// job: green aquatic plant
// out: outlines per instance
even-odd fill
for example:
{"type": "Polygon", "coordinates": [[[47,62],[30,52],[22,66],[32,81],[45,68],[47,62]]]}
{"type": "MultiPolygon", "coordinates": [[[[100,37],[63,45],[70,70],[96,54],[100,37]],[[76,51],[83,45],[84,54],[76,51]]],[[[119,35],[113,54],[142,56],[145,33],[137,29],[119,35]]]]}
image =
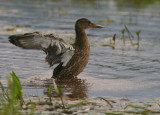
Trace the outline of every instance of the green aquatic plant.
{"type": "Polygon", "coordinates": [[[71,108],[84,105],[84,103],[88,101],[90,98],[86,99],[85,99],[75,104],[69,105],[65,108],[67,109],[71,109],[71,108]]]}
{"type": "Polygon", "coordinates": [[[62,88],[58,88],[54,80],[53,81],[53,85],[50,85],[48,91],[48,93],[50,100],[51,105],[52,103],[51,97],[53,96],[53,86],[58,96],[60,96],[62,103],[64,109],[65,107],[63,101],[62,95],[63,93],[63,89],[62,88]]]}
{"type": "Polygon", "coordinates": [[[138,48],[139,48],[140,36],[141,30],[140,30],[136,32],[138,42],[137,45],[138,43],[138,48]]]}
{"type": "Polygon", "coordinates": [[[53,79],[53,86],[55,90],[56,94],[57,93],[61,100],[62,104],[62,108],[65,109],[65,105],[64,104],[62,94],[63,96],[63,89],[62,88],[58,88],[57,85],[55,81],[55,79],[53,79]]]}
{"type": "Polygon", "coordinates": [[[136,46],[134,45],[138,46],[138,49],[140,44],[140,42],[139,44],[140,38],[140,36],[141,30],[137,31],[136,34],[138,38],[137,37],[138,41],[139,42],[135,43],[134,44],[133,39],[134,37],[126,25],[125,24],[124,29],[121,30],[123,43],[125,46],[125,42],[127,38],[128,38],[132,46],[136,46]],[[128,37],[126,38],[125,39],[124,35],[126,31],[128,33],[128,37]]]}
{"type": "Polygon", "coordinates": [[[105,101],[110,107],[111,108],[113,108],[113,105],[110,103],[111,102],[106,99],[102,97],[99,97],[99,99],[101,99],[105,101]]]}
{"type": "Polygon", "coordinates": [[[126,40],[124,36],[125,34],[125,29],[122,29],[121,31],[122,35],[123,45],[125,45],[125,40],[126,40]]]}
{"type": "MultiPolygon", "coordinates": [[[[36,113],[40,110],[45,111],[47,110],[51,112],[52,111],[56,111],[56,109],[64,108],[64,102],[63,105],[62,104],[54,105],[50,102],[48,102],[48,98],[46,98],[46,102],[44,99],[42,102],[34,100],[38,97],[33,97],[34,101],[28,101],[30,102],[23,101],[23,97],[22,86],[17,75],[13,72],[12,72],[7,76],[7,80],[8,84],[7,87],[3,85],[1,81],[0,82],[0,115],[14,115],[29,114],[31,115],[38,114],[40,113],[36,113]],[[45,105],[50,106],[47,109],[45,105]]],[[[70,104],[66,104],[66,108],[61,111],[58,112],[60,112],[59,114],[63,113],[68,114],[72,114],[80,108],[84,106],[84,107],[88,106],[86,107],[88,108],[81,112],[87,112],[91,110],[95,110],[98,114],[98,112],[101,113],[108,115],[122,115],[127,114],[125,115],[131,114],[132,115],[136,114],[145,115],[156,114],[160,114],[160,111],[156,110],[151,110],[150,106],[149,106],[146,104],[140,106],[136,105],[134,105],[127,99],[129,101],[124,100],[121,99],[120,101],[116,100],[112,100],[102,97],[90,97],[92,98],[87,98],[83,100],[70,104]],[[101,104],[97,101],[93,101],[96,99],[100,99],[107,103],[104,105],[102,105],[106,108],[98,110],[97,107],[98,107],[102,106],[98,104],[101,104]],[[120,104],[121,108],[122,109],[115,109],[117,108],[117,104],[120,103],[121,103],[121,101],[125,101],[125,105],[123,106],[120,104]],[[92,104],[92,108],[91,106],[92,104]]],[[[56,83],[49,86],[48,93],[49,97],[51,98],[53,94],[53,89],[56,88],[57,94],[62,96],[63,92],[62,88],[58,88],[56,84],[56,83]]]]}
{"type": "Polygon", "coordinates": [[[127,30],[129,41],[130,39],[130,42],[133,46],[133,41],[132,40],[134,37],[130,31],[127,27],[128,26],[124,25],[126,32],[127,30]]]}
{"type": "Polygon", "coordinates": [[[151,5],[158,4],[160,3],[160,1],[158,0],[117,0],[117,6],[120,8],[127,7],[125,6],[129,7],[127,6],[134,8],[144,8],[151,5]]]}
{"type": "Polygon", "coordinates": [[[54,86],[50,85],[48,91],[49,96],[51,97],[53,92],[53,87],[54,86]]]}
{"type": "Polygon", "coordinates": [[[31,104],[31,110],[29,115],[34,115],[35,113],[36,104],[31,104]]]}
{"type": "Polygon", "coordinates": [[[110,24],[111,23],[115,23],[115,21],[113,20],[108,19],[106,20],[100,20],[97,22],[102,23],[106,23],[110,24]]]}
{"type": "MultiPolygon", "coordinates": [[[[160,112],[160,111],[157,111],[151,110],[146,107],[134,105],[133,105],[130,104],[126,106],[129,107],[130,107],[134,109],[135,110],[129,111],[125,110],[127,111],[113,111],[109,113],[112,113],[113,115],[116,114],[114,115],[118,114],[117,115],[121,114],[119,115],[128,114],[133,114],[131,115],[135,114],[146,115],[155,114],[159,114],[160,112]]],[[[105,113],[108,114],[108,112],[105,113]]]]}
{"type": "Polygon", "coordinates": [[[0,81],[0,87],[2,92],[1,93],[2,95],[0,97],[0,101],[1,107],[0,105],[1,110],[0,111],[0,115],[10,115],[12,113],[16,115],[20,114],[21,113],[20,109],[22,104],[23,104],[23,96],[22,87],[18,77],[17,76],[14,72],[11,72],[10,75],[7,76],[7,79],[8,85],[6,89],[0,81]]]}
{"type": "Polygon", "coordinates": [[[35,107],[36,109],[36,104],[34,103],[29,104],[32,105],[28,108],[28,106],[26,106],[24,101],[23,99],[23,95],[22,86],[20,81],[18,77],[13,70],[7,77],[7,86],[5,87],[0,80],[0,92],[1,90],[0,95],[0,115],[17,115],[22,114],[22,110],[24,109],[30,109],[31,111],[30,110],[30,115],[34,115],[35,107]],[[25,106],[27,107],[24,107],[25,106]]]}
{"type": "Polygon", "coordinates": [[[11,71],[13,72],[11,73],[10,74],[12,78],[15,92],[15,98],[21,100],[19,101],[23,101],[23,97],[22,86],[19,79],[15,73],[16,72],[11,71]]]}
{"type": "Polygon", "coordinates": [[[50,85],[48,90],[48,94],[50,98],[50,103],[52,103],[51,96],[52,98],[53,90],[53,85],[50,85]]]}

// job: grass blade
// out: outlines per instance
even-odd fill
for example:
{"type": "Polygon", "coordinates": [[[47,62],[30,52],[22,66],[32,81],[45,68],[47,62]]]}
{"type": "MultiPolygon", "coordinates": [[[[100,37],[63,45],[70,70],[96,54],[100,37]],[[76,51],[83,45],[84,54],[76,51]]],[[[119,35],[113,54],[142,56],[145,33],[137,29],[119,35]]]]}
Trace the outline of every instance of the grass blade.
{"type": "Polygon", "coordinates": [[[48,91],[49,96],[51,97],[53,92],[53,87],[54,86],[50,85],[48,91]]]}
{"type": "Polygon", "coordinates": [[[12,76],[13,82],[14,83],[13,86],[14,84],[16,94],[15,94],[17,99],[18,99],[22,100],[23,98],[22,86],[19,79],[15,73],[16,72],[11,71],[13,72],[9,74],[12,76]]]}
{"type": "Polygon", "coordinates": [[[82,105],[83,103],[88,101],[90,99],[84,99],[86,100],[82,100],[82,101],[72,105],[70,105],[67,107],[65,108],[68,109],[73,108],[74,107],[82,105]]]}

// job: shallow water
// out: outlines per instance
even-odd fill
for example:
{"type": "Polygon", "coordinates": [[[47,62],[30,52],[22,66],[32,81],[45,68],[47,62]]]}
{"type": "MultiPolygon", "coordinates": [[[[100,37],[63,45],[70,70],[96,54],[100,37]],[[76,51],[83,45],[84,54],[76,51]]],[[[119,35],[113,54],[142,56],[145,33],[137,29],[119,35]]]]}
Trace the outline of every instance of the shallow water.
{"type": "MultiPolygon", "coordinates": [[[[59,85],[65,89],[66,93],[69,97],[80,97],[78,98],[97,96],[125,97],[130,98],[145,98],[150,97],[155,98],[160,96],[160,51],[160,4],[159,0],[148,0],[147,2],[144,0],[138,3],[128,2],[130,0],[107,0],[79,1],[70,0],[56,1],[49,0],[45,1],[39,0],[30,0],[26,1],[22,0],[0,0],[0,75],[4,81],[6,74],[13,70],[15,71],[25,85],[25,81],[32,81],[37,83],[31,85],[31,87],[24,86],[24,91],[35,94],[44,95],[46,87],[40,87],[47,82],[40,79],[46,79],[51,77],[53,68],[49,68],[47,64],[44,61],[45,55],[42,51],[30,50],[23,50],[9,43],[7,37],[12,34],[36,31],[58,34],[69,42],[73,42],[74,34],[74,23],[78,18],[85,17],[98,24],[105,26],[103,29],[89,29],[86,31],[90,40],[91,46],[91,55],[89,63],[84,71],[78,77],[79,79],[68,81],[72,84],[65,86],[64,82],[59,84],[59,85]],[[136,46],[132,46],[128,41],[124,47],[121,37],[121,30],[124,29],[124,25],[128,25],[127,26],[134,36],[133,42],[137,43],[137,37],[135,33],[136,31],[141,30],[140,36],[141,40],[139,50],[136,46]],[[110,42],[109,39],[116,33],[117,35],[115,50],[110,47],[104,47],[110,42]]],[[[125,36],[128,36],[126,32],[125,36]]]]}

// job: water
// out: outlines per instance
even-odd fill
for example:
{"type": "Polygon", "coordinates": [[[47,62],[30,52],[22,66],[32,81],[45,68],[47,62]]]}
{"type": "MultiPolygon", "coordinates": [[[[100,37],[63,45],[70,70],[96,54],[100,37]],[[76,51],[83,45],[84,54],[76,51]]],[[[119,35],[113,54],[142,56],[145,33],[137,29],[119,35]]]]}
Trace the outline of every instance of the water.
{"type": "MultiPolygon", "coordinates": [[[[85,97],[102,96],[137,98],[154,98],[159,97],[160,93],[160,51],[159,53],[160,45],[160,4],[159,0],[149,0],[147,1],[143,0],[138,3],[127,0],[106,0],[101,1],[97,0],[79,1],[70,0],[56,1],[49,0],[45,1],[39,0],[30,0],[26,1],[22,0],[0,0],[0,72],[1,80],[5,80],[6,74],[13,70],[17,73],[17,74],[24,85],[26,81],[33,81],[28,83],[31,87],[25,86],[23,88],[25,92],[27,92],[44,96],[46,88],[41,85],[52,83],[41,79],[46,79],[51,77],[53,68],[49,68],[48,66],[44,61],[45,55],[42,51],[30,50],[23,50],[9,43],[7,37],[12,34],[29,32],[38,31],[57,34],[69,42],[73,42],[73,38],[75,37],[74,30],[74,24],[77,19],[85,17],[98,24],[105,26],[105,29],[89,29],[86,31],[90,40],[91,46],[91,55],[89,63],[83,72],[77,77],[79,78],[66,82],[59,82],[59,85],[65,89],[65,93],[70,97],[76,97],[81,98],[85,97]],[[127,26],[134,36],[134,42],[137,42],[135,31],[142,30],[140,36],[141,40],[139,50],[136,46],[132,46],[128,41],[124,47],[121,38],[121,30],[124,29],[124,25],[128,25],[127,26]],[[115,49],[108,47],[103,47],[109,43],[109,39],[116,33],[117,37],[115,49]]],[[[125,35],[127,38],[127,33],[125,35]]]]}

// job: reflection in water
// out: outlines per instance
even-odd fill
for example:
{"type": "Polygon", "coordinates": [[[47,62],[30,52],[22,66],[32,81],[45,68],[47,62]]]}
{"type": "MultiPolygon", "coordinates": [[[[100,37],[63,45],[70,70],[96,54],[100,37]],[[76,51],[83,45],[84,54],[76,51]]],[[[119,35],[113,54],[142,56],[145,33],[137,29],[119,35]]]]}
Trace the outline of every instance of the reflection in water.
{"type": "MultiPolygon", "coordinates": [[[[56,83],[58,87],[58,88],[62,88],[63,90],[63,95],[64,93],[63,97],[76,98],[82,99],[88,97],[88,87],[90,86],[89,82],[88,84],[86,79],[82,79],[75,77],[72,78],[68,78],[58,79],[57,78],[56,83]]],[[[40,86],[47,87],[47,90],[44,91],[44,94],[47,95],[48,95],[48,89],[49,85],[52,85],[53,83],[52,79],[48,79],[50,80],[43,80],[42,83],[43,81],[42,85],[39,85],[41,81],[33,85],[34,84],[30,85],[29,84],[28,82],[27,85],[28,86],[33,86],[36,87],[34,86],[42,87],[40,86]]],[[[55,92],[54,94],[56,94],[55,92]]],[[[33,84],[33,81],[32,82],[33,84]]]]}
{"type": "Polygon", "coordinates": [[[69,78],[60,79],[56,80],[56,82],[59,88],[62,88],[64,91],[64,93],[67,92],[67,97],[74,98],[84,98],[88,97],[88,91],[89,83],[87,83],[85,79],[81,79],[76,77],[72,78],[67,79],[69,78]]]}

